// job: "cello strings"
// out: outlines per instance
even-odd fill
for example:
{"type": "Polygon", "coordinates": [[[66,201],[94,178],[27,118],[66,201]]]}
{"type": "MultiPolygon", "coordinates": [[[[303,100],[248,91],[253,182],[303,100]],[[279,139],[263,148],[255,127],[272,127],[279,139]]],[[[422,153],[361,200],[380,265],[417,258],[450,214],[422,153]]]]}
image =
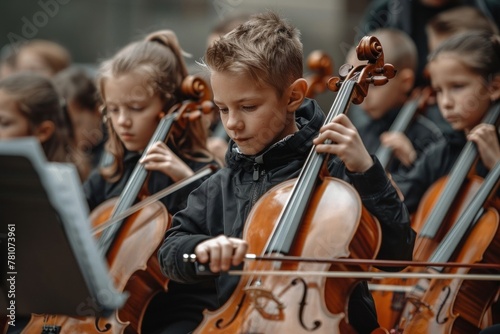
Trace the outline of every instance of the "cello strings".
{"type": "MultiPolygon", "coordinates": [[[[281,213],[273,233],[277,236],[286,236],[289,232],[290,228],[290,224],[285,224],[282,218],[291,202],[295,201],[298,197],[301,201],[304,196],[302,196],[300,187],[301,183],[298,182],[302,180],[303,171],[301,172],[291,192],[291,195],[281,213]]],[[[341,103],[338,101],[344,101],[350,98],[353,92],[353,85],[342,84],[342,85],[327,117],[324,124],[331,122],[334,117],[339,114],[345,112],[345,110],[341,110],[341,103]]],[[[277,249],[277,240],[281,239],[278,237],[269,240],[261,255],[263,257],[265,257],[267,253],[266,251],[276,249],[278,254],[282,254],[281,249],[277,249]]],[[[261,269],[265,266],[264,261],[257,260],[256,269],[252,272],[257,273],[265,272],[261,269]]],[[[313,147],[307,159],[305,166],[307,166],[310,160],[315,157],[315,148],[313,147]]],[[[255,279],[254,276],[248,279],[246,286],[250,287],[255,279]]],[[[355,73],[357,74],[343,83],[349,82],[359,77],[359,73],[355,73]]],[[[275,263],[281,265],[281,261],[275,263]]],[[[314,176],[316,179],[317,175],[314,176]]],[[[263,275],[259,275],[259,277],[263,275]]]]}
{"type": "MultiPolygon", "coordinates": [[[[260,271],[258,275],[269,276],[296,276],[300,277],[311,276],[318,276],[332,278],[356,278],[371,279],[375,280],[387,278],[405,278],[428,279],[450,279],[473,280],[500,281],[500,275],[488,274],[464,274],[430,273],[400,273],[382,272],[378,273],[372,272],[348,272],[340,271],[342,272],[308,271],[295,271],[291,270],[273,271],[269,270],[267,271],[260,271]]],[[[255,275],[255,272],[242,270],[231,270],[227,272],[230,275],[246,276],[251,275],[255,275]]]]}

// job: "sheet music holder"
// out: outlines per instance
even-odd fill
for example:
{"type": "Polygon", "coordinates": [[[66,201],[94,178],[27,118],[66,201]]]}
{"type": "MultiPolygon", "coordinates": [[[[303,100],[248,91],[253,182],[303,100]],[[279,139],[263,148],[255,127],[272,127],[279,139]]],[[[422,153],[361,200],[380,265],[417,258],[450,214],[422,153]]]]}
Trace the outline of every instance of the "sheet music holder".
{"type": "Polygon", "coordinates": [[[123,305],[126,299],[126,295],[117,291],[109,275],[107,263],[104,257],[99,251],[92,235],[88,209],[76,168],[70,164],[47,162],[41,146],[33,137],[0,142],[0,240],[2,251],[0,262],[2,268],[0,286],[0,314],[4,315],[10,312],[8,308],[14,299],[16,316],[28,315],[32,313],[59,314],[70,316],[106,316],[123,305]],[[9,223],[14,225],[15,242],[8,244],[7,239],[9,223]],[[15,255],[13,262],[8,263],[8,255],[15,255]],[[14,290],[14,298],[10,293],[14,290]]]}

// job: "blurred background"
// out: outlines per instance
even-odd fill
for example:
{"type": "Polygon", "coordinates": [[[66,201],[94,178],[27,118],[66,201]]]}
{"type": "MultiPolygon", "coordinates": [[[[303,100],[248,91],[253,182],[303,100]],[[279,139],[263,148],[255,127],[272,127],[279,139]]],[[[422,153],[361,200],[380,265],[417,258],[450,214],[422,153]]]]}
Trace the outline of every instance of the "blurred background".
{"type": "MultiPolygon", "coordinates": [[[[30,0],[0,0],[0,46],[4,47],[20,41],[35,39],[48,39],[60,43],[68,49],[74,63],[83,65],[91,71],[95,70],[100,61],[112,55],[120,48],[131,41],[143,38],[147,33],[160,29],[171,29],[175,31],[184,50],[193,56],[186,60],[191,69],[195,69],[195,61],[202,57],[207,43],[207,38],[213,28],[221,22],[239,14],[249,14],[270,9],[274,10],[287,19],[301,31],[305,58],[314,50],[323,50],[332,58],[334,74],[338,74],[338,69],[344,62],[347,50],[359,42],[354,40],[363,11],[370,0],[275,0],[271,1],[259,0],[30,0]]],[[[333,101],[331,94],[324,103],[319,95],[317,100],[325,107],[333,101]]]]}

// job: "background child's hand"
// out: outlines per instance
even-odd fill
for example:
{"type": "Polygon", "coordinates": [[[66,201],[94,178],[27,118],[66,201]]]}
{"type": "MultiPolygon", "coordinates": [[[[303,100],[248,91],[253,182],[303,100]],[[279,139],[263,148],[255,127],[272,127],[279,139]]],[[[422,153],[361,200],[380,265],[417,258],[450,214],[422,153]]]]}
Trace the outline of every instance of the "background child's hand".
{"type": "Polygon", "coordinates": [[[156,142],[151,147],[144,158],[140,161],[147,170],[155,170],[160,171],[167,175],[175,182],[176,182],[185,178],[193,175],[194,173],[188,165],[169,149],[165,143],[161,142],[156,142]]]}
{"type": "Polygon", "coordinates": [[[246,254],[248,247],[248,243],[244,240],[236,238],[231,238],[224,235],[219,236],[205,241],[197,245],[194,252],[195,252],[198,262],[203,263],[209,262],[210,270],[215,273],[222,271],[228,271],[231,265],[236,266],[242,262],[246,254]]]}
{"type": "Polygon", "coordinates": [[[500,146],[497,134],[497,130],[495,126],[490,124],[483,124],[478,125],[471,130],[467,137],[469,141],[470,140],[476,143],[481,159],[484,164],[488,169],[492,169],[496,163],[500,160],[500,146]]]}
{"type": "Polygon", "coordinates": [[[207,147],[210,152],[217,158],[219,158],[220,161],[224,162],[225,160],[225,156],[228,146],[228,142],[225,140],[221,138],[213,137],[209,137],[211,138],[207,138],[207,147]]]}
{"type": "Polygon", "coordinates": [[[403,165],[407,167],[411,166],[417,157],[417,153],[413,146],[411,142],[406,135],[400,132],[384,132],[380,137],[381,144],[392,149],[394,155],[403,165]]]}
{"type": "Polygon", "coordinates": [[[373,160],[367,151],[361,139],[357,130],[346,115],[342,114],[335,117],[332,122],[323,126],[320,130],[320,134],[313,142],[316,146],[317,153],[327,153],[337,155],[344,163],[347,169],[351,172],[363,173],[373,165],[373,160]],[[332,144],[323,144],[328,139],[332,140],[332,144]]]}

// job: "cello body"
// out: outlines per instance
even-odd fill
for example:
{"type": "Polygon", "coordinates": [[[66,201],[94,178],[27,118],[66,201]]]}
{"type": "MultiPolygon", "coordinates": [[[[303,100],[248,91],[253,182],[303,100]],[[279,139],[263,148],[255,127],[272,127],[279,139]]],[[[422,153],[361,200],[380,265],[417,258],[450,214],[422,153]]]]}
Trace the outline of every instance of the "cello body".
{"type": "MultiPolygon", "coordinates": [[[[449,174],[436,181],[425,193],[412,220],[412,227],[417,233],[413,257],[417,261],[429,261],[444,239],[476,196],[482,185],[484,179],[474,174],[478,155],[477,148],[473,142],[468,141],[463,148],[459,156],[455,162],[449,174]]],[[[400,321],[405,322],[409,315],[404,311],[407,292],[399,291],[374,291],[373,295],[378,310],[387,310],[379,316],[381,324],[389,328],[398,328],[400,321]]],[[[387,279],[382,281],[380,285],[387,285],[409,287],[413,286],[418,282],[414,279],[387,279]]],[[[491,108],[483,119],[483,123],[496,124],[500,116],[500,107],[498,103],[491,108]]],[[[410,267],[407,271],[415,271],[416,269],[410,267]]]]}
{"type": "MultiPolygon", "coordinates": [[[[405,325],[403,333],[413,334],[428,333],[464,334],[479,333],[483,326],[492,325],[483,322],[484,318],[488,316],[487,312],[493,303],[499,288],[499,281],[481,281],[457,279],[449,279],[447,280],[434,280],[429,282],[427,290],[421,299],[415,303],[416,307],[410,321],[405,325]]],[[[500,263],[500,241],[499,214],[497,210],[490,207],[472,229],[457,256],[456,262],[467,263],[483,262],[488,263],[500,263]]],[[[449,270],[454,273],[466,273],[472,271],[465,269],[449,270]]],[[[495,275],[499,272],[490,272],[495,275]]]]}
{"type": "MultiPolygon", "coordinates": [[[[245,271],[254,272],[253,276],[242,276],[236,291],[222,308],[215,312],[206,311],[204,320],[194,333],[356,333],[347,320],[347,303],[356,279],[343,279],[308,276],[306,272],[329,271],[330,264],[307,263],[279,264],[278,270],[273,262],[249,262],[245,264],[245,271]],[[258,275],[263,270],[297,271],[297,275],[287,276],[272,276],[258,275]]],[[[344,257],[372,258],[377,252],[380,244],[380,228],[375,219],[363,211],[359,197],[354,189],[343,181],[332,178],[325,178],[315,192],[291,255],[309,257],[339,258],[344,257]],[[336,206],[337,210],[330,210],[333,202],[336,206]]],[[[295,180],[289,180],[275,187],[262,196],[253,208],[248,217],[244,232],[244,239],[250,241],[249,253],[259,254],[264,250],[267,239],[272,232],[284,205],[288,199],[295,180]]],[[[367,268],[350,268],[348,270],[362,270],[367,268]]]]}
{"type": "MultiPolygon", "coordinates": [[[[483,328],[492,324],[494,318],[492,314],[500,286],[498,282],[493,280],[499,273],[498,269],[482,267],[481,263],[487,264],[496,263],[500,260],[500,243],[499,214],[494,204],[499,183],[500,171],[500,161],[488,174],[471,202],[444,238],[430,259],[430,263],[442,263],[452,259],[459,263],[479,265],[474,271],[492,275],[492,280],[474,281],[466,278],[428,281],[420,280],[409,295],[397,331],[405,330],[409,333],[416,330],[420,333],[477,333],[483,328]]],[[[450,269],[437,266],[428,267],[428,271],[442,271],[450,269]]],[[[465,275],[471,270],[455,269],[451,272],[465,275]]]]}
{"type": "MultiPolygon", "coordinates": [[[[458,219],[477,192],[482,183],[482,177],[474,176],[467,179],[461,189],[460,195],[455,200],[453,204],[454,210],[447,215],[445,220],[441,225],[435,238],[431,238],[417,237],[419,233],[448,181],[448,177],[443,177],[431,186],[422,199],[422,201],[412,221],[412,227],[417,233],[413,257],[414,261],[428,261],[434,251],[435,251],[446,234],[458,219]]],[[[378,291],[372,291],[377,310],[383,310],[378,313],[379,322],[383,327],[390,328],[397,326],[403,311],[405,300],[405,292],[399,291],[389,291],[382,290],[378,291]]],[[[410,287],[417,283],[417,279],[403,278],[387,278],[380,281],[379,285],[410,287]]],[[[403,272],[417,272],[420,270],[415,267],[408,267],[403,272]]]]}
{"type": "MultiPolygon", "coordinates": [[[[156,293],[167,290],[168,279],[161,273],[156,254],[157,247],[161,244],[164,234],[170,223],[170,216],[161,202],[154,202],[131,216],[123,225],[111,251],[107,257],[110,273],[117,290],[129,292],[130,296],[122,309],[116,311],[111,315],[105,318],[100,317],[90,308],[83,310],[81,318],[77,318],[54,315],[40,315],[34,314],[22,333],[37,334],[58,328],[60,334],[85,333],[140,333],[142,319],[147,306],[156,293]],[[131,245],[143,245],[139,250],[131,245]],[[144,240],[149,240],[145,244],[144,240]]],[[[97,207],[93,210],[90,217],[94,227],[107,221],[118,199],[110,199],[97,207]]]]}

